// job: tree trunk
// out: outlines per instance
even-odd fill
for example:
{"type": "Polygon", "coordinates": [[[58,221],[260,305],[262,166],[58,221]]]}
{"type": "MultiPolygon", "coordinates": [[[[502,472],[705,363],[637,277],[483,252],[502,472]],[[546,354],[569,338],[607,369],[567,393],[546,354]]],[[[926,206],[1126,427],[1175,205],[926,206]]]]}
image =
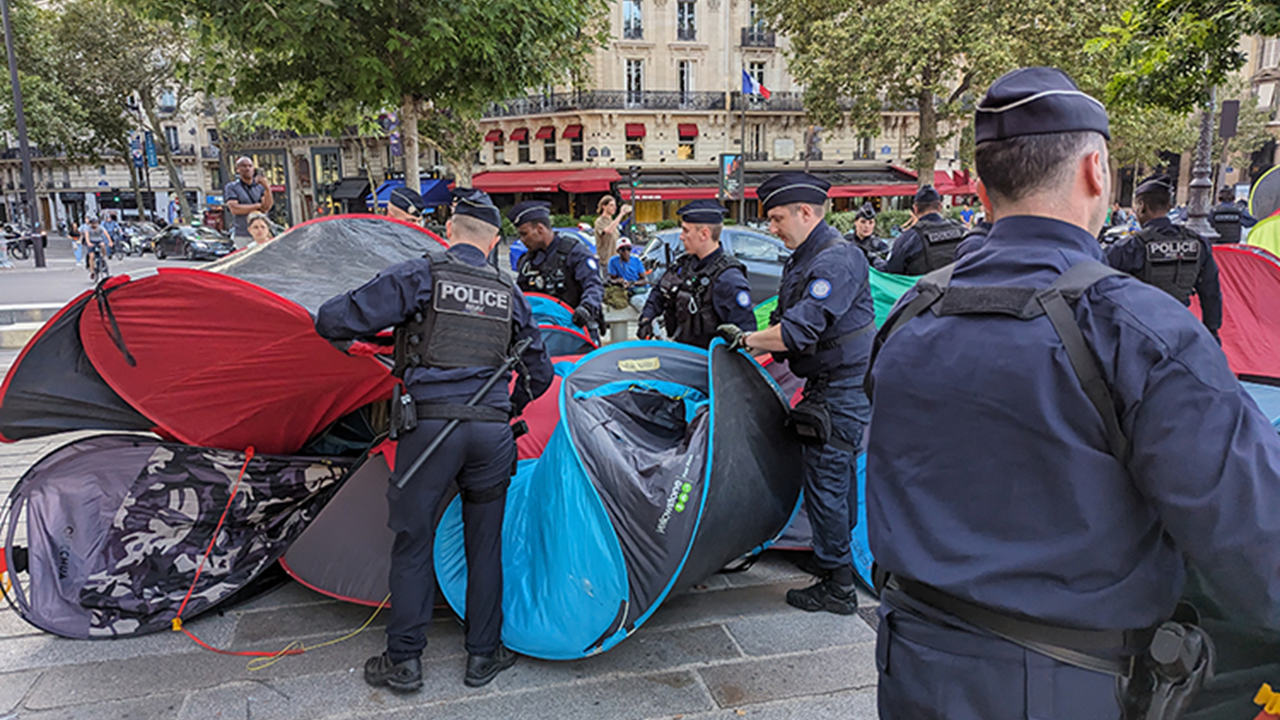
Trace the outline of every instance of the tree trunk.
{"type": "Polygon", "coordinates": [[[148,220],[143,208],[143,199],[141,193],[139,175],[139,168],[133,163],[131,151],[124,155],[129,158],[129,166],[131,186],[134,192],[135,200],[135,206],[138,213],[138,217],[139,221],[148,220]]]}
{"type": "Polygon", "coordinates": [[[196,220],[186,194],[181,174],[173,158],[173,149],[169,145],[167,137],[162,128],[155,110],[154,101],[149,90],[145,88],[139,92],[141,102],[157,144],[164,158],[170,181],[170,186],[177,189],[179,203],[182,216],[189,224],[196,220]]]}
{"type": "Polygon", "coordinates": [[[927,68],[922,74],[921,80],[925,87],[920,92],[917,97],[919,122],[919,131],[916,152],[913,161],[913,169],[918,173],[917,186],[922,187],[933,184],[937,139],[937,114],[934,105],[934,93],[929,89],[932,73],[927,68]]]}
{"type": "Polygon", "coordinates": [[[378,183],[376,183],[369,160],[364,138],[358,136],[355,140],[359,149],[359,154],[362,165],[364,166],[370,187],[370,192],[374,199],[373,207],[371,209],[366,200],[366,212],[377,213],[376,193],[378,188],[378,183]]]}
{"type": "Polygon", "coordinates": [[[406,187],[416,192],[420,192],[420,163],[418,153],[419,139],[417,101],[413,96],[405,94],[400,118],[402,151],[405,159],[405,183],[406,187]]]}
{"type": "MultiPolygon", "coordinates": [[[[213,145],[219,152],[218,163],[224,183],[229,181],[232,176],[228,156],[231,150],[221,121],[222,116],[218,109],[216,101],[210,99],[209,103],[218,137],[218,141],[213,145]]],[[[221,194],[223,188],[214,188],[221,194]]]]}

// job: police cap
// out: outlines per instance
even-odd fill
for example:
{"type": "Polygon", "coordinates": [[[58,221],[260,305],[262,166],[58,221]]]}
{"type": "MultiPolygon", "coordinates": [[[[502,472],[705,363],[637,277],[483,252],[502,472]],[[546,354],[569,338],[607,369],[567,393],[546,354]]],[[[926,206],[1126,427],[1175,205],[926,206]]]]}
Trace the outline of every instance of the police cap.
{"type": "Polygon", "coordinates": [[[933,185],[926,185],[918,189],[914,197],[914,204],[919,207],[924,207],[936,205],[941,203],[942,198],[933,185]]]}
{"type": "Polygon", "coordinates": [[[1173,182],[1167,174],[1156,174],[1144,179],[1136,186],[1134,193],[1137,196],[1153,196],[1161,198],[1167,201],[1172,197],[1175,189],[1173,182]]]}
{"type": "Polygon", "coordinates": [[[877,214],[870,202],[868,202],[863,204],[857,212],[856,217],[857,219],[870,220],[876,220],[877,214]]]}
{"type": "Polygon", "coordinates": [[[796,203],[804,203],[822,206],[827,198],[827,192],[831,185],[827,181],[809,174],[800,172],[786,172],[774,175],[759,186],[757,192],[764,213],[775,207],[796,203]]]}
{"type": "Polygon", "coordinates": [[[392,190],[390,194],[389,203],[401,210],[416,216],[420,215],[427,205],[425,201],[419,193],[406,187],[397,187],[392,190]]]}
{"type": "Polygon", "coordinates": [[[678,216],[684,221],[695,224],[716,225],[722,224],[727,211],[719,202],[709,199],[702,199],[692,201],[677,211],[678,216]]]}
{"type": "Polygon", "coordinates": [[[1090,131],[1097,132],[1110,139],[1107,113],[1101,102],[1082,92],[1071,78],[1061,70],[1050,67],[1029,67],[1011,71],[994,82],[978,105],[975,118],[975,143],[979,143],[1029,135],[1090,131]]]}
{"type": "Polygon", "coordinates": [[[486,192],[470,188],[455,188],[452,192],[455,201],[454,210],[455,214],[471,216],[497,228],[501,228],[501,214],[486,192]]]}
{"type": "Polygon", "coordinates": [[[550,213],[551,203],[544,201],[530,200],[518,203],[508,212],[508,217],[516,227],[529,222],[540,221],[550,227],[550,213]]]}

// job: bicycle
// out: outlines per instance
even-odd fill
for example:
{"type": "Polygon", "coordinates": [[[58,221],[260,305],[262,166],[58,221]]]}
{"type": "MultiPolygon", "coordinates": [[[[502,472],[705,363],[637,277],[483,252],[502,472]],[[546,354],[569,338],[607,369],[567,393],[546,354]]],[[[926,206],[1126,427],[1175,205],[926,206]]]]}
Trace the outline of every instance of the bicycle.
{"type": "Polygon", "coordinates": [[[90,278],[92,283],[97,284],[111,276],[105,255],[105,247],[100,247],[92,249],[93,261],[93,266],[90,272],[90,278]]]}

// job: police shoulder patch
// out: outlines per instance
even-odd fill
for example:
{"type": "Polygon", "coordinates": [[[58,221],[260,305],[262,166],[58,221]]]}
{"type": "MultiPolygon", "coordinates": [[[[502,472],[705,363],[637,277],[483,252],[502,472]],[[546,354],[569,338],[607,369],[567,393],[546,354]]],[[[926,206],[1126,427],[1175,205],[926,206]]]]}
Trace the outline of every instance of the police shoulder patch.
{"type": "Polygon", "coordinates": [[[597,261],[593,258],[588,258],[586,262],[589,268],[593,270],[598,270],[598,266],[597,261]]]}
{"type": "Polygon", "coordinates": [[[826,298],[830,295],[832,288],[831,283],[825,279],[819,278],[812,281],[809,286],[808,291],[811,297],[821,300],[826,298]]]}
{"type": "Polygon", "coordinates": [[[737,292],[736,300],[739,305],[744,308],[750,307],[751,303],[751,298],[749,292],[745,290],[737,292]]]}

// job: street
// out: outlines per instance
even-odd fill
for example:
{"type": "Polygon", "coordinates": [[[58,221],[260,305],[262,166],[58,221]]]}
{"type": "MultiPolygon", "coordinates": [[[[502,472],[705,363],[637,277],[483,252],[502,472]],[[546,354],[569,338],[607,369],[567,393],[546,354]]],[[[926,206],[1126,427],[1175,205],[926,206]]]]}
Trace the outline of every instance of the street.
{"type": "MultiPolygon", "coordinates": [[[[63,303],[92,287],[86,270],[75,259],[70,239],[64,236],[51,236],[46,250],[47,268],[35,268],[34,257],[24,261],[13,261],[14,268],[0,268],[0,305],[26,304],[63,303]]],[[[146,270],[161,266],[200,266],[203,262],[191,262],[172,258],[161,261],[149,253],[130,257],[119,256],[109,261],[111,274],[117,275],[146,270]]]]}

